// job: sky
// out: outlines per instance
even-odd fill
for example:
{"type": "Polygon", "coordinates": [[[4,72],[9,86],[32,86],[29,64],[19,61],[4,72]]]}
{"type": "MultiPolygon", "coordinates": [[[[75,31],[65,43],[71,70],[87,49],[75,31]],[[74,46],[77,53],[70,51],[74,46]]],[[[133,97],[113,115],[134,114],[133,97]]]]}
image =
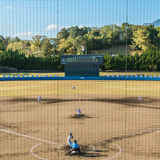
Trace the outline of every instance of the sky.
{"type": "Polygon", "coordinates": [[[86,26],[93,27],[102,27],[106,25],[116,24],[120,25],[125,22],[132,24],[141,25],[144,23],[152,22],[160,18],[160,0],[0,0],[0,35],[13,37],[19,36],[22,39],[31,39],[35,35],[44,35],[50,38],[56,37],[57,32],[64,27],[68,28],[76,25],[80,27],[86,26]]]}

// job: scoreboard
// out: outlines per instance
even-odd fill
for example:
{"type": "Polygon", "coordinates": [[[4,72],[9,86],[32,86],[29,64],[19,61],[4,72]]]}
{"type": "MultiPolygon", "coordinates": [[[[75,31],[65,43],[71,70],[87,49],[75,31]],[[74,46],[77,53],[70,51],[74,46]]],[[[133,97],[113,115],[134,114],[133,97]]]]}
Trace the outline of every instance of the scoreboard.
{"type": "Polygon", "coordinates": [[[65,76],[68,77],[98,77],[99,75],[99,65],[102,64],[103,64],[103,55],[61,55],[61,64],[64,64],[65,66],[65,76]]]}
{"type": "Polygon", "coordinates": [[[61,55],[61,64],[74,63],[78,62],[81,63],[92,63],[99,64],[103,64],[103,55],[61,55]]]}

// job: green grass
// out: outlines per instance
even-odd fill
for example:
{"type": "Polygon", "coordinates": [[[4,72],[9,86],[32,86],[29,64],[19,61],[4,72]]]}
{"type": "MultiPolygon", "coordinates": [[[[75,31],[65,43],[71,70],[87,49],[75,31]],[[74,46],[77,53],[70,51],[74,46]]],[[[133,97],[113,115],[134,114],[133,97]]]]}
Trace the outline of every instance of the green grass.
{"type": "Polygon", "coordinates": [[[68,80],[62,81],[64,80],[58,81],[52,81],[48,80],[50,81],[11,81],[13,82],[8,81],[4,81],[0,83],[0,96],[34,96],[43,95],[60,95],[65,96],[80,95],[89,96],[87,95],[94,96],[98,95],[101,96],[105,96],[109,95],[114,96],[121,96],[125,97],[126,95],[129,96],[139,97],[140,96],[159,97],[160,95],[160,81],[116,81],[112,80],[108,81],[96,81],[92,80],[92,81],[87,80],[83,81],[79,80],[73,81],[68,80]],[[73,90],[72,89],[73,84],[76,88],[77,89],[73,90]],[[127,89],[126,87],[127,84],[127,89]]]}

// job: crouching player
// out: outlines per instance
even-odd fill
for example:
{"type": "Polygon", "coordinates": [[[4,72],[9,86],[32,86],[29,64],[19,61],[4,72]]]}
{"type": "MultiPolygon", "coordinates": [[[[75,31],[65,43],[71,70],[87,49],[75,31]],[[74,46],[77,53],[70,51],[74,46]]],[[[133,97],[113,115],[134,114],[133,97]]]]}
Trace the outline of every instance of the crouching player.
{"type": "Polygon", "coordinates": [[[80,116],[81,112],[80,108],[74,110],[78,112],[78,116],[80,116]]]}
{"type": "Polygon", "coordinates": [[[71,148],[68,152],[67,154],[68,156],[70,152],[75,151],[79,151],[77,152],[81,155],[83,154],[81,153],[79,145],[78,145],[76,140],[75,139],[73,144],[72,142],[71,148]]]}
{"type": "Polygon", "coordinates": [[[41,100],[41,96],[38,96],[37,102],[40,101],[41,103],[42,98],[41,100]]]}

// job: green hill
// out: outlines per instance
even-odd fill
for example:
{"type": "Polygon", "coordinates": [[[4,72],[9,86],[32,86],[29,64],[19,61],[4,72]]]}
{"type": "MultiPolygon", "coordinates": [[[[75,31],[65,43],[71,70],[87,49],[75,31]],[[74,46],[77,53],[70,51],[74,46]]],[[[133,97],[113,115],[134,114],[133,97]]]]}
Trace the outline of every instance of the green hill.
{"type": "MultiPolygon", "coordinates": [[[[97,50],[92,50],[88,51],[88,54],[106,54],[107,53],[111,55],[115,55],[119,53],[120,54],[125,55],[126,53],[126,46],[124,45],[116,45],[118,46],[113,46],[107,49],[97,50]]],[[[137,52],[138,52],[140,55],[142,51],[138,50],[136,52],[136,49],[135,51],[132,45],[128,45],[127,48],[127,54],[132,54],[133,55],[137,52]]]]}

